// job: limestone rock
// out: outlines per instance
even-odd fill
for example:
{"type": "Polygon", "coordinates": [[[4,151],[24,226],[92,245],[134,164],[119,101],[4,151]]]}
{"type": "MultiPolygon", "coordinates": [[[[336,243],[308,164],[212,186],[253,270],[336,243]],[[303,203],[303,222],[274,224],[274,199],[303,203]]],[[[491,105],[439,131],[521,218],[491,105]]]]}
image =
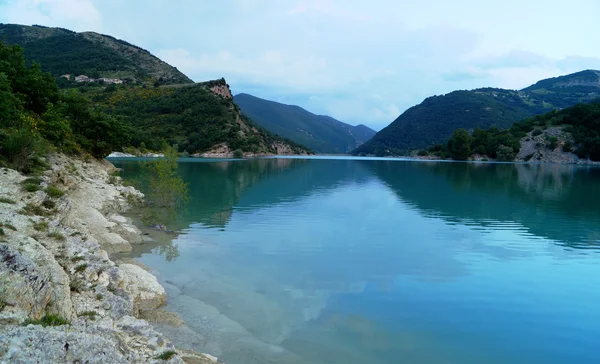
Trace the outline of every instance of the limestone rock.
{"type": "Polygon", "coordinates": [[[72,305],[70,299],[69,278],[50,253],[42,246],[31,238],[24,238],[20,247],[16,249],[6,244],[0,244],[0,296],[6,304],[17,310],[21,310],[30,318],[38,319],[47,314],[55,314],[68,319],[72,317],[72,305]]]}
{"type": "Polygon", "coordinates": [[[132,298],[134,311],[137,315],[140,311],[151,310],[158,308],[166,303],[166,294],[164,289],[153,275],[136,265],[130,264],[121,264],[119,268],[123,277],[122,286],[123,290],[128,293],[132,298]]]}

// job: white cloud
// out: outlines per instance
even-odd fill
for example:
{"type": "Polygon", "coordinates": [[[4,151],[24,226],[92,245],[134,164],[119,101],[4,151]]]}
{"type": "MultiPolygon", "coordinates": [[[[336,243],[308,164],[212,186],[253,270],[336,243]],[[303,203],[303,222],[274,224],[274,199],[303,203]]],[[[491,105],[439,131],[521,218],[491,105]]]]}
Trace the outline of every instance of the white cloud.
{"type": "Polygon", "coordinates": [[[73,30],[79,31],[94,30],[99,31],[102,26],[102,17],[100,13],[96,8],[91,0],[16,0],[0,6],[3,13],[2,18],[12,23],[27,24],[36,24],[49,26],[68,27],[73,30]]]}

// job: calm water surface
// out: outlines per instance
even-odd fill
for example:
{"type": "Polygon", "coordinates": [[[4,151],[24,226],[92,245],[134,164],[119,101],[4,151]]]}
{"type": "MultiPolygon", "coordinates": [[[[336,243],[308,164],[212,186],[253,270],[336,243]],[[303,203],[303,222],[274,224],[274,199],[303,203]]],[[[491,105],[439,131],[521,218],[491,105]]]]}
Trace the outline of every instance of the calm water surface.
{"type": "MultiPolygon", "coordinates": [[[[170,296],[167,308],[180,314],[187,324],[179,328],[161,326],[161,330],[180,345],[216,355],[229,364],[274,363],[599,363],[600,359],[600,168],[548,165],[478,164],[366,159],[282,158],[238,161],[181,161],[180,172],[190,186],[190,203],[185,212],[169,225],[178,232],[172,242],[167,236],[155,235],[157,242],[142,246],[133,254],[154,270],[170,296]]],[[[139,173],[134,162],[112,160],[129,179],[139,173]]]]}

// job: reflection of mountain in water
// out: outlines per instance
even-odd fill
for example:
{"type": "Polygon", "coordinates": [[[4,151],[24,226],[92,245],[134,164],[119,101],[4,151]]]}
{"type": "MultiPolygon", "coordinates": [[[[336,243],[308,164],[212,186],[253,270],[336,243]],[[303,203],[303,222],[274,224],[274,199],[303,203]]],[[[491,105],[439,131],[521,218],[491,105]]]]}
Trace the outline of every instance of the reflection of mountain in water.
{"type": "MultiPolygon", "coordinates": [[[[179,164],[179,173],[188,184],[190,201],[187,210],[178,217],[177,226],[185,228],[194,223],[200,223],[208,227],[216,227],[225,228],[230,219],[234,206],[246,209],[255,209],[286,201],[287,202],[298,200],[317,191],[334,188],[341,184],[352,181],[358,182],[367,180],[370,176],[370,171],[352,160],[314,160],[278,158],[276,159],[255,159],[240,161],[206,162],[185,162],[179,164]]],[[[125,179],[139,176],[140,168],[136,161],[112,161],[116,166],[122,168],[125,179]]]]}
{"type": "Polygon", "coordinates": [[[521,224],[537,235],[560,241],[569,246],[577,248],[600,245],[600,188],[598,184],[600,177],[600,168],[554,165],[446,163],[403,163],[383,161],[363,162],[403,200],[427,214],[441,217],[452,222],[459,221],[483,225],[499,221],[513,221],[521,224]],[[573,241],[576,231],[578,239],[573,241]]]}

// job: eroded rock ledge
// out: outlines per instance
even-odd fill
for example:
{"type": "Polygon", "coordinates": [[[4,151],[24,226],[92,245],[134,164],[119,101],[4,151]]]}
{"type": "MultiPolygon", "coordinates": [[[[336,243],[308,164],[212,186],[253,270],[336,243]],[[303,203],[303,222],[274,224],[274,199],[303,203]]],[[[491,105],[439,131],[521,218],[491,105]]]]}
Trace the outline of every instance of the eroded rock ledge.
{"type": "Polygon", "coordinates": [[[118,213],[129,210],[131,201],[142,199],[143,195],[132,187],[121,186],[119,178],[110,175],[116,168],[106,161],[82,161],[55,154],[48,161],[52,168],[40,180],[28,183],[38,188],[25,188],[27,178],[14,170],[0,168],[0,291],[0,362],[22,363],[37,362],[58,362],[123,363],[128,362],[213,363],[218,360],[207,355],[178,350],[146,321],[140,318],[152,318],[153,312],[166,302],[166,292],[153,275],[135,264],[116,264],[109,259],[109,254],[131,251],[131,244],[143,243],[141,232],[126,218],[118,213]],[[63,196],[46,192],[50,184],[65,192],[63,196]],[[174,350],[176,355],[165,355],[174,350]]]}

